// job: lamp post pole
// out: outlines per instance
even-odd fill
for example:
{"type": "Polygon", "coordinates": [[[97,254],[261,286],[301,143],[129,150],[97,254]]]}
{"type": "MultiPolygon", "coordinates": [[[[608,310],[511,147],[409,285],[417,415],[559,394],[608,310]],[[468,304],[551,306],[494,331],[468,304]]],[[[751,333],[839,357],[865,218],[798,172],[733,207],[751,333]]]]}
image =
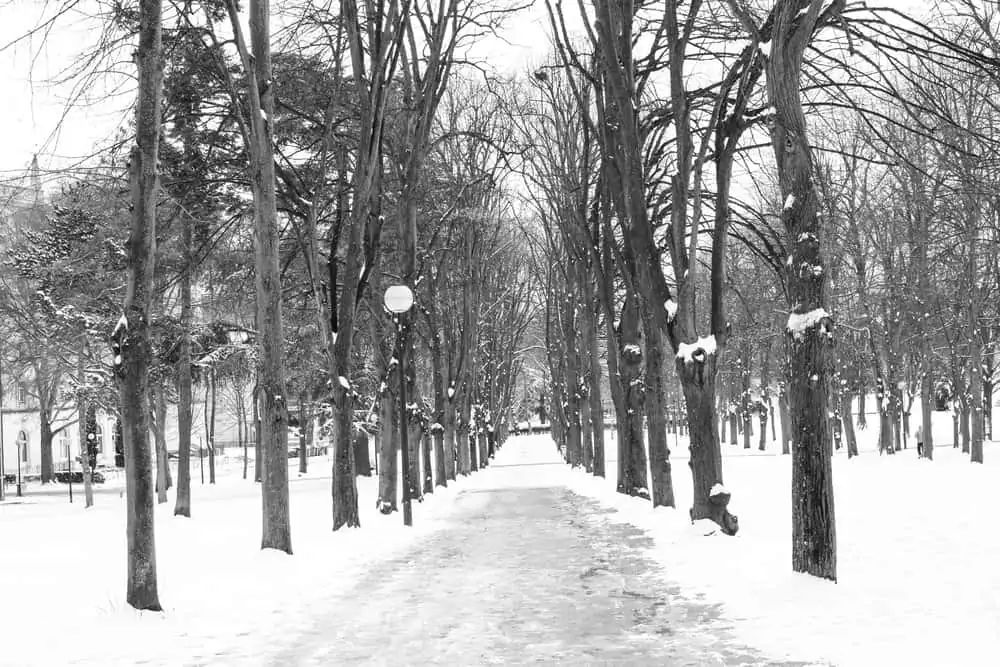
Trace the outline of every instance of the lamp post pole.
{"type": "Polygon", "coordinates": [[[400,442],[402,458],[403,504],[403,517],[405,526],[413,526],[413,521],[412,517],[410,468],[408,438],[405,365],[406,357],[406,333],[405,313],[397,314],[398,334],[400,348],[398,368],[400,404],[400,442]]]}
{"type": "Polygon", "coordinates": [[[408,332],[406,316],[413,304],[413,291],[403,284],[387,287],[384,297],[384,306],[393,314],[397,327],[397,338],[399,342],[398,373],[400,388],[400,444],[402,457],[403,517],[405,526],[412,526],[411,484],[407,421],[406,380],[405,371],[406,363],[407,336],[408,332]]]}

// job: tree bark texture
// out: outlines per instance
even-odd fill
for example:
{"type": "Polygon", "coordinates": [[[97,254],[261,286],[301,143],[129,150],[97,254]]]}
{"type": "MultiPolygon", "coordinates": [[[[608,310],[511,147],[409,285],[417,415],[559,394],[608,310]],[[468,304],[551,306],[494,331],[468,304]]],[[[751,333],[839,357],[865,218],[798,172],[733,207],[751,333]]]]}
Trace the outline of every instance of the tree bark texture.
{"type": "Polygon", "coordinates": [[[712,495],[713,488],[723,484],[721,445],[719,438],[718,417],[715,408],[715,385],[717,356],[703,350],[701,355],[696,349],[689,357],[677,357],[676,368],[684,394],[689,428],[690,452],[689,464],[693,481],[693,504],[690,510],[691,520],[710,519],[718,524],[726,534],[733,535],[739,530],[737,517],[728,512],[727,505],[731,497],[727,491],[712,495]]]}
{"type": "Polygon", "coordinates": [[[177,412],[178,432],[178,467],[174,514],[187,517],[191,517],[191,484],[190,461],[192,418],[191,336],[192,316],[192,271],[193,267],[192,254],[193,245],[192,236],[192,221],[189,215],[181,215],[182,250],[184,262],[184,270],[180,277],[180,314],[181,336],[179,351],[177,386],[178,398],[177,412]]]}
{"type": "Polygon", "coordinates": [[[130,163],[133,210],[128,244],[127,285],[123,315],[112,335],[115,370],[121,403],[126,476],[127,584],[126,603],[139,610],[161,611],[158,596],[154,520],[152,449],[149,439],[147,398],[151,349],[149,334],[149,317],[152,298],[156,248],[156,211],[158,146],[161,115],[163,69],[162,40],[162,8],[160,0],[139,0],[140,23],[138,47],[136,53],[139,87],[136,109],[136,144],[131,150],[130,163]]]}
{"type": "Polygon", "coordinates": [[[289,503],[287,441],[288,419],[283,353],[281,278],[279,270],[279,232],[276,202],[273,131],[275,92],[271,62],[269,0],[249,0],[249,22],[252,57],[243,59],[248,82],[251,117],[250,173],[254,202],[254,224],[258,341],[262,471],[262,549],[270,548],[292,553],[289,503]]]}
{"type": "Polygon", "coordinates": [[[638,298],[634,294],[627,297],[621,317],[620,352],[620,369],[624,395],[625,415],[619,446],[619,456],[621,463],[621,474],[617,487],[618,493],[650,499],[647,485],[647,463],[643,429],[643,415],[645,408],[645,392],[641,368],[643,357],[641,346],[640,322],[638,298]]]}
{"type": "Polygon", "coordinates": [[[156,460],[156,486],[157,504],[168,503],[168,496],[167,492],[170,486],[170,477],[166,437],[166,417],[167,409],[165,393],[163,386],[158,386],[153,391],[153,398],[155,402],[153,408],[155,417],[154,432],[156,460]]]}
{"type": "Polygon", "coordinates": [[[785,266],[786,291],[791,314],[786,332],[789,406],[792,438],[792,558],[793,570],[836,581],[836,542],[830,433],[827,422],[829,409],[828,392],[834,344],[833,322],[827,311],[826,281],[821,246],[823,229],[820,223],[818,194],[813,179],[813,164],[800,97],[800,76],[803,54],[812,36],[823,0],[811,0],[804,15],[800,13],[800,3],[789,0],[777,0],[772,41],[772,56],[767,63],[767,94],[775,113],[771,125],[771,141],[777,166],[781,194],[785,203],[782,213],[789,253],[785,266]]]}
{"type": "Polygon", "coordinates": [[[393,404],[398,402],[397,396],[387,390],[382,395],[380,402],[380,429],[381,445],[378,452],[379,460],[379,492],[377,502],[377,507],[382,514],[388,514],[398,510],[398,474],[399,432],[398,423],[394,417],[397,413],[393,404]]]}

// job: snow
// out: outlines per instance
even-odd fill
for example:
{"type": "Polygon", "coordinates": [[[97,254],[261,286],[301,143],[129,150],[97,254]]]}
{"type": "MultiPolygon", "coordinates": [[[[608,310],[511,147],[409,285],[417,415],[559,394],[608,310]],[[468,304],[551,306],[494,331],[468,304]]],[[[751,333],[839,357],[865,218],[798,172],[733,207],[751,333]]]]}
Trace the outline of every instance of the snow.
{"type": "Polygon", "coordinates": [[[783,208],[785,210],[789,210],[794,207],[796,200],[795,196],[793,194],[789,194],[786,198],[783,208]]]}
{"type": "Polygon", "coordinates": [[[721,484],[716,482],[711,488],[709,494],[710,498],[712,496],[727,494],[730,492],[721,484]]]}
{"type": "Polygon", "coordinates": [[[692,363],[695,361],[703,362],[705,356],[709,356],[715,354],[717,350],[716,340],[713,334],[709,336],[699,338],[694,344],[684,343],[679,343],[676,355],[677,359],[681,359],[686,363],[692,363]]]}
{"type": "Polygon", "coordinates": [[[641,355],[641,349],[638,345],[630,343],[631,344],[627,344],[623,347],[623,351],[628,354],[635,355],[641,355]]]}
{"type": "Polygon", "coordinates": [[[375,506],[378,477],[358,477],[361,529],[330,530],[330,460],[326,457],[310,458],[310,473],[297,478],[291,467],[290,499],[293,555],[260,550],[260,485],[241,479],[242,463],[220,464],[218,484],[198,484],[197,461],[193,464],[192,519],[173,516],[174,490],[169,491],[170,502],[157,506],[155,523],[160,600],[164,613],[137,612],[125,603],[125,505],[120,478],[97,487],[94,507],[83,510],[82,489],[74,485],[75,504],[66,502],[66,486],[58,485],[59,495],[40,495],[30,486],[24,498],[0,502],[0,524],[5,545],[16,544],[18,548],[0,548],[0,666],[45,667],[52,665],[239,665],[275,664],[261,657],[305,627],[315,606],[367,579],[373,560],[390,558],[447,525],[456,493],[469,485],[466,479],[450,483],[414,507],[414,528],[403,530],[401,513],[382,516],[375,506]]]}
{"type": "Polygon", "coordinates": [[[113,330],[111,334],[112,337],[116,336],[121,328],[127,331],[128,324],[127,319],[124,313],[122,313],[113,330]]]}
{"type": "Polygon", "coordinates": [[[1000,488],[1000,442],[985,443],[985,465],[970,465],[968,457],[952,447],[951,413],[933,413],[934,462],[918,459],[913,445],[891,457],[877,454],[878,424],[858,431],[860,456],[848,461],[844,448],[833,454],[838,551],[838,584],[791,572],[791,456],[780,456],[780,443],[767,442],[769,452],[756,451],[757,433],[753,433],[754,450],[723,445],[723,467],[741,527],[737,537],[704,537],[716,527],[687,517],[693,494],[685,438],[671,445],[677,509],[652,508],[651,503],[615,493],[615,447],[607,448],[608,479],[593,478],[577,468],[570,483],[574,491],[598,500],[613,512],[609,518],[642,528],[656,540],[651,550],[667,575],[689,594],[703,595],[706,602],[721,604],[724,616],[732,620],[736,636],[776,660],[848,667],[873,667],[886,664],[926,667],[990,664],[1000,652],[1000,571],[995,562],[1000,543],[994,524],[995,489],[1000,488]],[[894,512],[889,522],[874,509],[887,498],[922,499],[919,511],[894,512]]]}
{"type": "Polygon", "coordinates": [[[830,317],[829,313],[824,308],[819,308],[803,313],[790,313],[787,325],[787,331],[792,334],[796,340],[801,340],[806,330],[819,324],[822,319],[830,317]]]}
{"type": "Polygon", "coordinates": [[[760,52],[766,57],[770,57],[771,46],[771,42],[768,40],[759,44],[760,52]]]}
{"type": "Polygon", "coordinates": [[[668,323],[672,322],[675,319],[678,307],[677,302],[671,298],[665,302],[665,308],[667,315],[667,319],[668,323]]]}
{"type": "Polygon", "coordinates": [[[344,376],[340,376],[339,375],[338,380],[340,384],[343,388],[348,389],[350,388],[350,384],[348,380],[344,376]]]}
{"type": "Polygon", "coordinates": [[[260,109],[260,114],[265,123],[268,122],[269,118],[267,113],[264,109],[260,109]]]}
{"type": "Polygon", "coordinates": [[[447,395],[449,399],[453,398],[455,394],[455,388],[453,387],[449,387],[447,391],[447,395]]]}
{"type": "Polygon", "coordinates": [[[125,507],[120,478],[99,487],[94,508],[66,502],[65,487],[0,503],[0,528],[6,549],[0,548],[0,665],[358,664],[376,654],[388,664],[467,664],[509,653],[508,665],[542,661],[546,664],[597,663],[598,657],[572,654],[600,623],[621,623],[604,610],[632,603],[621,592],[643,590],[653,579],[634,568],[625,580],[613,567],[626,552],[632,566],[658,566],[654,576],[667,588],[649,588],[668,610],[710,609],[714,616],[689,628],[684,613],[670,619],[670,642],[682,648],[708,641],[701,660],[610,661],[616,664],[814,664],[867,667],[889,663],[911,667],[989,664],[999,652],[1000,568],[996,568],[995,489],[1000,487],[1000,442],[985,443],[985,465],[973,465],[951,445],[951,413],[933,413],[934,462],[918,459],[912,447],[890,457],[876,453],[877,426],[858,431],[860,456],[848,461],[844,449],[833,454],[839,580],[836,584],[791,572],[791,460],[770,440],[766,452],[723,445],[723,466],[741,524],[737,537],[722,536],[714,523],[687,517],[693,494],[686,439],[671,435],[676,511],[616,493],[614,430],[608,430],[606,480],[554,462],[555,448],[548,436],[512,437],[488,470],[452,483],[414,506],[414,528],[403,530],[399,513],[382,517],[375,506],[377,478],[358,478],[362,529],[330,531],[329,458],[312,458],[309,473],[290,484],[294,556],[260,551],[260,487],[240,478],[241,464],[222,461],[218,485],[193,484],[193,519],[174,517],[173,502],[157,507],[156,523],[161,613],[136,613],[124,603],[125,507]],[[740,660],[707,660],[713,650],[732,643],[730,634],[760,654],[740,660]],[[878,511],[889,497],[921,503],[886,516],[878,511]],[[448,641],[422,643],[427,627],[451,627],[448,641]],[[565,619],[579,633],[567,640],[551,619],[565,619]],[[331,641],[329,627],[348,628],[352,642],[331,641]],[[541,489],[567,489],[584,498],[570,503],[555,490],[539,496],[541,489]],[[456,609],[471,620],[454,626],[443,616],[456,609]],[[518,514],[526,503],[549,516],[541,525],[537,513],[518,514]],[[636,560],[634,543],[642,545],[642,561],[636,560]],[[501,513],[502,523],[481,523],[501,513]],[[441,565],[442,553],[457,559],[441,565]],[[581,615],[562,613],[577,605],[581,615]],[[389,654],[375,652],[383,641],[389,654]]]}

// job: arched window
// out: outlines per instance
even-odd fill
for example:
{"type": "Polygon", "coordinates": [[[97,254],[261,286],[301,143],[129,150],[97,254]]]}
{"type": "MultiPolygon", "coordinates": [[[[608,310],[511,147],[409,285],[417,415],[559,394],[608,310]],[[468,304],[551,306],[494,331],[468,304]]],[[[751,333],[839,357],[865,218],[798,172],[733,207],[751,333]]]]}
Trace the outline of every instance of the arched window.
{"type": "Polygon", "coordinates": [[[22,430],[18,432],[17,441],[21,454],[21,459],[22,463],[26,464],[29,462],[28,451],[28,436],[26,431],[22,430]]]}
{"type": "Polygon", "coordinates": [[[104,449],[104,435],[102,426],[98,422],[95,429],[96,437],[96,450],[98,454],[103,453],[104,449]]]}
{"type": "Polygon", "coordinates": [[[59,439],[59,445],[60,457],[67,462],[68,467],[71,459],[71,443],[68,431],[68,429],[64,429],[60,432],[59,439]]]}

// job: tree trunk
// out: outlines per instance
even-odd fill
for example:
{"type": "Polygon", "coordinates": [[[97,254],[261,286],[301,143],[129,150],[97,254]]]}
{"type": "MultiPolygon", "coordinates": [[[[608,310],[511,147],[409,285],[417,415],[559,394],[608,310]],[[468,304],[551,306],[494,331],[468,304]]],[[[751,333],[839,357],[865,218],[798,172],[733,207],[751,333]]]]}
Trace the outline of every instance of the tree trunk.
{"type": "Polygon", "coordinates": [[[852,408],[853,398],[850,393],[845,392],[841,395],[840,404],[840,409],[843,425],[843,429],[847,447],[848,459],[858,455],[858,451],[856,434],[854,426],[852,408]]]}
{"type": "MultiPolygon", "coordinates": [[[[235,3],[228,2],[227,7],[247,81],[250,135],[248,139],[250,183],[254,201],[254,223],[256,310],[259,373],[261,474],[262,482],[262,549],[274,549],[292,553],[289,502],[287,440],[288,417],[284,369],[281,292],[281,277],[279,269],[279,232],[276,202],[273,132],[272,120],[275,116],[275,88],[273,84],[270,43],[269,0],[249,0],[250,53],[244,42],[235,3]]],[[[210,437],[210,456],[215,448],[210,437]]]]}
{"type": "MultiPolygon", "coordinates": [[[[93,507],[94,501],[92,478],[92,461],[96,464],[96,434],[91,427],[91,413],[84,393],[78,389],[77,395],[78,415],[78,430],[85,497],[85,508],[93,507]]],[[[77,368],[78,386],[81,387],[87,384],[85,372],[86,342],[84,348],[77,357],[77,368]]],[[[5,474],[3,467],[3,457],[0,455],[0,478],[5,474]]],[[[4,480],[0,479],[0,486],[6,484],[4,480]]],[[[5,497],[0,491],[0,501],[5,497]]]]}
{"type": "Polygon", "coordinates": [[[437,425],[441,428],[435,428],[432,434],[434,454],[435,474],[435,482],[437,486],[447,487],[447,467],[445,457],[446,449],[444,439],[444,431],[440,424],[437,425]]]}
{"type": "MultiPolygon", "coordinates": [[[[582,460],[584,468],[588,473],[592,473],[594,468],[594,438],[593,423],[589,395],[585,395],[581,397],[580,406],[581,439],[582,451],[582,460]]],[[[585,379],[583,382],[588,384],[587,388],[589,392],[589,381],[585,379]]]]}
{"type": "Polygon", "coordinates": [[[151,348],[148,328],[155,262],[158,145],[161,111],[163,66],[162,61],[162,8],[160,0],[139,0],[139,46],[136,51],[139,88],[136,110],[136,144],[132,149],[130,159],[132,198],[132,215],[128,249],[128,279],[123,314],[112,334],[113,362],[119,391],[126,467],[126,521],[128,556],[126,602],[137,610],[159,611],[155,544],[152,457],[149,437],[147,400],[151,348]]]}
{"type": "Polygon", "coordinates": [[[255,482],[262,482],[263,459],[262,450],[262,428],[260,414],[260,405],[259,384],[255,384],[253,395],[253,403],[252,416],[254,424],[255,450],[255,455],[254,474],[255,482]]]}
{"type": "Polygon", "coordinates": [[[827,311],[826,283],[821,242],[824,230],[820,226],[818,195],[813,180],[813,165],[802,108],[799,83],[803,54],[810,40],[822,1],[812,0],[805,16],[799,16],[800,5],[790,0],[781,0],[776,4],[771,54],[766,66],[768,97],[774,111],[771,139],[778,170],[781,195],[785,203],[782,213],[789,253],[786,264],[786,293],[791,314],[786,331],[789,412],[794,440],[792,470],[792,570],[836,581],[836,541],[830,434],[827,426],[829,377],[832,373],[831,355],[834,347],[833,321],[827,311]]]}
{"type": "Polygon", "coordinates": [[[973,325],[973,331],[970,340],[970,386],[969,437],[970,460],[974,463],[983,463],[983,424],[984,420],[983,399],[982,364],[982,350],[978,334],[973,325]]]}
{"type": "Polygon", "coordinates": [[[399,401],[387,390],[380,399],[380,429],[381,445],[379,449],[379,489],[377,503],[377,507],[382,514],[388,514],[398,510],[398,495],[397,491],[399,470],[398,466],[399,438],[398,424],[394,418],[396,411],[393,405],[399,401]]]}
{"type": "Polygon", "coordinates": [[[155,417],[154,430],[156,458],[157,463],[156,482],[157,504],[168,503],[167,491],[171,485],[170,480],[167,446],[165,429],[167,408],[165,392],[163,386],[158,386],[153,389],[153,394],[155,402],[154,410],[155,417]]]}
{"type": "Polygon", "coordinates": [[[423,494],[432,494],[434,490],[433,469],[431,452],[432,444],[430,435],[426,432],[421,434],[420,438],[422,458],[423,482],[423,494]]]}
{"type": "Polygon", "coordinates": [[[41,484],[47,484],[54,481],[53,436],[50,418],[48,410],[43,406],[39,408],[40,432],[40,450],[41,484]]]}
{"type": "Polygon", "coordinates": [[[961,448],[962,454],[970,454],[971,450],[970,445],[970,419],[971,409],[969,403],[969,399],[966,395],[963,399],[961,407],[960,420],[961,448]]]}
{"type": "Polygon", "coordinates": [[[191,292],[193,261],[192,222],[189,215],[181,215],[182,251],[185,267],[180,277],[180,315],[181,337],[179,344],[179,355],[177,383],[178,400],[177,409],[178,437],[178,472],[174,514],[190,518],[191,514],[191,488],[190,457],[193,408],[191,366],[192,294],[191,292]]]}
{"type": "Polygon", "coordinates": [[[790,448],[792,436],[788,397],[786,388],[782,387],[779,397],[779,410],[781,421],[782,443],[782,455],[788,455],[792,452],[790,448]]]}
{"type": "Polygon", "coordinates": [[[457,473],[460,454],[456,445],[456,425],[454,404],[452,398],[447,398],[444,414],[444,444],[446,477],[450,480],[455,480],[457,473]]]}
{"type": "MultiPolygon", "coordinates": [[[[648,441],[653,506],[675,507],[675,502],[666,430],[666,415],[668,407],[668,398],[666,388],[664,362],[664,343],[662,333],[653,318],[649,308],[644,308],[643,322],[646,341],[646,362],[645,375],[648,441]]],[[[713,439],[717,424],[714,419],[711,425],[713,439]]],[[[713,393],[710,398],[713,403],[713,411],[715,398],[713,393]]]]}
{"type": "Polygon", "coordinates": [[[734,535],[738,529],[738,519],[726,509],[731,496],[723,486],[721,444],[718,438],[717,414],[715,410],[715,392],[716,356],[714,351],[701,350],[701,355],[696,351],[689,357],[677,358],[676,367],[685,398],[690,438],[690,466],[693,482],[693,505],[690,510],[691,520],[710,519],[718,524],[727,535],[734,535]]]}
{"type": "Polygon", "coordinates": [[[304,392],[298,396],[299,408],[298,414],[299,428],[299,474],[302,475],[306,474],[308,470],[308,452],[307,433],[312,425],[309,423],[308,412],[306,404],[306,396],[304,392]]]}
{"type": "Polygon", "coordinates": [[[600,356],[599,352],[596,319],[593,307],[595,295],[590,275],[583,280],[583,302],[581,323],[583,328],[582,332],[585,348],[585,356],[589,363],[589,381],[588,394],[592,444],[592,471],[595,476],[605,477],[605,431],[601,385],[600,356]]]}
{"type": "Polygon", "coordinates": [[[217,386],[215,370],[214,367],[209,369],[209,385],[206,389],[206,406],[207,418],[206,428],[208,448],[209,470],[209,484],[216,484],[215,445],[216,411],[217,405],[217,386]],[[209,400],[208,391],[209,387],[211,391],[209,400]]]}
{"type": "Polygon", "coordinates": [[[933,452],[934,446],[932,426],[932,412],[931,401],[933,400],[932,393],[932,378],[926,367],[923,372],[920,381],[921,417],[922,434],[923,438],[922,443],[922,456],[933,461],[933,452]]]}
{"type": "Polygon", "coordinates": [[[626,298],[621,319],[621,335],[620,368],[626,413],[623,426],[620,432],[619,457],[623,466],[617,489],[618,493],[650,499],[650,495],[647,486],[647,463],[643,429],[643,414],[645,407],[645,389],[643,384],[641,367],[643,356],[641,346],[640,323],[638,298],[631,293],[626,298]]]}

